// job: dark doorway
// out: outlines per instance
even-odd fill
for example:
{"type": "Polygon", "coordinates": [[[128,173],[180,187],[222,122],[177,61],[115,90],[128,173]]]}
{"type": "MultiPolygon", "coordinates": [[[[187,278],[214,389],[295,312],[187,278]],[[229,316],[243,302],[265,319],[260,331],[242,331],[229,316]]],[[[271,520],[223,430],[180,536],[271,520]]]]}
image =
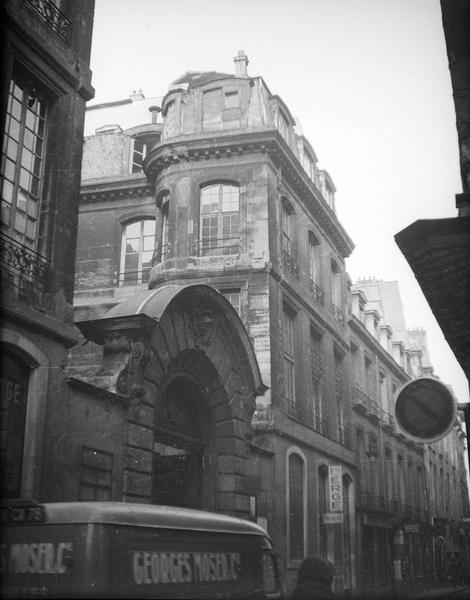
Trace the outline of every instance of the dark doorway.
{"type": "Polygon", "coordinates": [[[184,375],[172,380],[168,385],[156,411],[154,455],[153,462],[153,503],[195,508],[201,508],[201,491],[203,472],[203,457],[208,441],[208,417],[204,395],[195,381],[184,375]]]}

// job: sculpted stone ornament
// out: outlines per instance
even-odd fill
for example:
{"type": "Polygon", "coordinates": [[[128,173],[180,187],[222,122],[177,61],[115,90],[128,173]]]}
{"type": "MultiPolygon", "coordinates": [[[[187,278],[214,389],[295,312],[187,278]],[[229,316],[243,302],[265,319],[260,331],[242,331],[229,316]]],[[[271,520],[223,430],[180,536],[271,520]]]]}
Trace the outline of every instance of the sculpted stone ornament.
{"type": "Polygon", "coordinates": [[[127,366],[119,373],[116,386],[120,393],[127,396],[134,402],[139,402],[145,394],[145,388],[142,383],[144,371],[152,356],[152,350],[147,341],[141,340],[137,340],[132,343],[127,366]]]}
{"type": "Polygon", "coordinates": [[[210,346],[213,332],[216,320],[214,313],[210,308],[204,307],[197,303],[197,299],[193,299],[189,304],[188,317],[189,323],[189,327],[193,335],[195,346],[199,348],[206,348],[210,346]]]}

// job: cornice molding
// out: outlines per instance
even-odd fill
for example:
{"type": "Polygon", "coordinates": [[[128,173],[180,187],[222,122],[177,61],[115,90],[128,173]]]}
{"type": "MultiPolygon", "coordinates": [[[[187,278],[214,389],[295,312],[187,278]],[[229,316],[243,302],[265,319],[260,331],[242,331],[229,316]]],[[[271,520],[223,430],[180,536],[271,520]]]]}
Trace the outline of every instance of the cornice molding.
{"type": "Polygon", "coordinates": [[[89,203],[101,200],[107,201],[123,198],[141,198],[147,196],[152,196],[153,192],[153,185],[146,179],[126,179],[101,182],[84,182],[81,187],[80,194],[81,203],[89,203]]]}
{"type": "Polygon", "coordinates": [[[216,159],[226,159],[256,152],[268,154],[276,169],[281,171],[288,184],[293,188],[307,210],[312,213],[318,224],[330,238],[344,258],[350,255],[355,246],[340,223],[335,213],[328,205],[315,185],[304,171],[296,156],[277,130],[271,128],[243,133],[216,133],[193,136],[183,136],[162,141],[151,149],[144,163],[144,170],[150,180],[155,180],[163,170],[173,165],[216,159]]]}

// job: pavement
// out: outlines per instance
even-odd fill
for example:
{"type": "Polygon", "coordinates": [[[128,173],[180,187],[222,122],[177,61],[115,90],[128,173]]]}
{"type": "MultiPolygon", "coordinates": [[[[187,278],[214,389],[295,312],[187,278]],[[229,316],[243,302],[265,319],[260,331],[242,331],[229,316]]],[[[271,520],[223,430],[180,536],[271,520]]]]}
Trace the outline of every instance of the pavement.
{"type": "Polygon", "coordinates": [[[470,600],[470,585],[460,586],[455,587],[449,586],[436,589],[433,589],[410,596],[410,600],[470,600]]]}

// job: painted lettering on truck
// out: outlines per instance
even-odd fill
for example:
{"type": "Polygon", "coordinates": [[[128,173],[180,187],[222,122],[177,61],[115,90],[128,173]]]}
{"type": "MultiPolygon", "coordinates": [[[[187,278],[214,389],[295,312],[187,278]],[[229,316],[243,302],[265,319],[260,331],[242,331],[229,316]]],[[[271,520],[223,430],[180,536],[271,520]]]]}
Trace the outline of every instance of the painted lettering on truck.
{"type": "Polygon", "coordinates": [[[46,542],[42,543],[29,543],[1,544],[0,573],[21,574],[55,574],[59,575],[67,573],[70,568],[73,546],[73,542],[63,542],[55,543],[46,542]]]}
{"type": "Polygon", "coordinates": [[[241,564],[240,553],[212,553],[190,552],[164,552],[134,551],[132,555],[133,578],[136,585],[167,583],[189,583],[231,581],[238,580],[241,564]]]}

